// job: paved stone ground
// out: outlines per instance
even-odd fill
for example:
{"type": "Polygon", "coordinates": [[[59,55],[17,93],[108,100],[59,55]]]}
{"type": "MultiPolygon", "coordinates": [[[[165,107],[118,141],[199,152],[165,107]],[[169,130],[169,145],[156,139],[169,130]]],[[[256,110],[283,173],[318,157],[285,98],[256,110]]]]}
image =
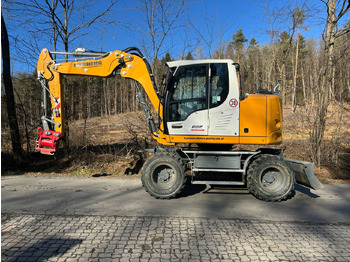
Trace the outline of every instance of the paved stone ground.
{"type": "Polygon", "coordinates": [[[40,215],[2,214],[2,261],[350,261],[350,224],[322,224],[295,222],[275,222],[205,218],[171,218],[149,217],[86,216],[40,215]]]}

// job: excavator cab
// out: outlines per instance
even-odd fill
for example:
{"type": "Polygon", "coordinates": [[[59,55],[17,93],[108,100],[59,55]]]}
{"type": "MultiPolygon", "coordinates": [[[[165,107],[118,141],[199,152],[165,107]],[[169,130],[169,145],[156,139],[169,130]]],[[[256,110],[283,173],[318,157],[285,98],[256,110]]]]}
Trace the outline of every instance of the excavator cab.
{"type": "Polygon", "coordinates": [[[168,86],[164,101],[164,113],[165,133],[175,137],[172,139],[177,140],[176,136],[238,136],[238,131],[239,125],[238,121],[239,117],[239,97],[236,72],[232,60],[213,60],[189,60],[168,62],[167,64],[174,73],[168,84],[168,86]]]}

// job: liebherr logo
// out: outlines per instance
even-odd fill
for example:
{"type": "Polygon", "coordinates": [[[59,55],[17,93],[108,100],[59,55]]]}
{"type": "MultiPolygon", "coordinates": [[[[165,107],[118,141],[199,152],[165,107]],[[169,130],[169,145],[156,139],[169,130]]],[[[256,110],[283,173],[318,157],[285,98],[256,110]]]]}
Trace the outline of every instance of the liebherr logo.
{"type": "Polygon", "coordinates": [[[74,67],[98,67],[102,66],[102,61],[94,61],[92,62],[82,62],[74,63],[74,67]]]}
{"type": "Polygon", "coordinates": [[[205,130],[202,125],[192,125],[191,131],[205,131],[205,130]]]}

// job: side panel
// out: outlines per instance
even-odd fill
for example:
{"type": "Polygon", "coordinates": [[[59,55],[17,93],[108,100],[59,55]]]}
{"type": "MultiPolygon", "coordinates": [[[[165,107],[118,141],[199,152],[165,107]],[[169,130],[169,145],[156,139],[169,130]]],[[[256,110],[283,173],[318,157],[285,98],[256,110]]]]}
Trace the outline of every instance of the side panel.
{"type": "Polygon", "coordinates": [[[240,137],[266,137],[266,106],[267,102],[266,95],[252,94],[245,99],[240,102],[240,137]]]}
{"type": "MultiPolygon", "coordinates": [[[[232,64],[228,64],[228,69],[229,91],[226,99],[220,106],[209,109],[209,130],[208,135],[213,136],[239,136],[239,100],[238,82],[236,72],[234,67],[232,64]]],[[[212,101],[218,98],[211,92],[210,100],[212,101]]]]}
{"type": "Polygon", "coordinates": [[[169,122],[167,123],[168,129],[170,134],[175,135],[185,135],[189,134],[194,135],[207,135],[208,131],[207,125],[208,117],[208,110],[203,110],[194,112],[190,115],[188,117],[185,121],[179,121],[169,122]]]}
{"type": "Polygon", "coordinates": [[[274,144],[281,143],[282,141],[282,112],[281,99],[279,96],[275,95],[268,95],[267,98],[267,143],[270,144],[274,144]]]}
{"type": "Polygon", "coordinates": [[[240,169],[240,157],[238,154],[237,156],[233,155],[223,155],[213,154],[211,155],[197,155],[194,160],[194,166],[195,168],[199,168],[222,169],[240,169]]]}
{"type": "Polygon", "coordinates": [[[240,144],[280,144],[282,141],[282,117],[281,100],[279,96],[270,94],[269,95],[261,94],[252,94],[240,103],[240,144]]]}

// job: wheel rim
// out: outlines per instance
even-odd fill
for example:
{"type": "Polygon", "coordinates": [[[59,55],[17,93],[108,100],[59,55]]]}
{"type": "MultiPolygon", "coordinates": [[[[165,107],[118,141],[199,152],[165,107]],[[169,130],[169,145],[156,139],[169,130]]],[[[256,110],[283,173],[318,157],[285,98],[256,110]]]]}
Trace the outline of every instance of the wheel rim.
{"type": "Polygon", "coordinates": [[[152,180],[154,184],[161,188],[166,189],[170,188],[175,185],[176,179],[176,173],[173,167],[166,165],[162,165],[155,168],[152,174],[152,180]]]}
{"type": "Polygon", "coordinates": [[[284,187],[287,182],[287,179],[283,172],[283,171],[278,168],[272,167],[274,168],[271,167],[264,169],[260,172],[259,181],[261,186],[266,190],[270,192],[278,192],[284,187]]]}

